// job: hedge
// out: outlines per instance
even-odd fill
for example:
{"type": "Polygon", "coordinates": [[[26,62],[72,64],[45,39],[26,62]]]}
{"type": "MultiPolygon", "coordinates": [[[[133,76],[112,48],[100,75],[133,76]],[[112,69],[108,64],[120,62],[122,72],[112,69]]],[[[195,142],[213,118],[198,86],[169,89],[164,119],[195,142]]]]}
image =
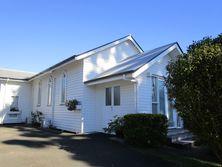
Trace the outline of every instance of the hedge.
{"type": "Polygon", "coordinates": [[[124,121],[123,132],[125,140],[130,144],[136,145],[139,146],[156,146],[163,145],[167,140],[167,135],[168,121],[165,115],[159,114],[145,114],[140,113],[142,114],[129,114],[124,116],[123,119],[124,121]]]}

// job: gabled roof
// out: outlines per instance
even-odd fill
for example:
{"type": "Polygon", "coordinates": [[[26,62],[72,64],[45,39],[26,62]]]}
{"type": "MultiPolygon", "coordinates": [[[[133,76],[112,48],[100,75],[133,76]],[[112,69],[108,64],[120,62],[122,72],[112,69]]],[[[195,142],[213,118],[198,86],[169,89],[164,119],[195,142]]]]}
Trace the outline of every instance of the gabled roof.
{"type": "Polygon", "coordinates": [[[31,80],[41,75],[51,71],[64,65],[70,63],[75,60],[79,60],[87,57],[98,52],[98,51],[103,50],[105,49],[121,43],[125,41],[130,40],[141,53],[143,52],[142,48],[140,46],[131,35],[128,35],[113,41],[100,46],[89,50],[79,54],[75,55],[72,56],[54,65],[39,73],[31,77],[30,80],[31,80]]]}
{"type": "Polygon", "coordinates": [[[143,53],[137,54],[133,56],[127,58],[121,61],[119,64],[112,68],[105,71],[97,76],[93,79],[85,82],[86,83],[97,80],[101,79],[118,75],[126,74],[135,72],[136,71],[144,65],[148,63],[152,60],[159,56],[162,53],[174,45],[177,44],[180,50],[182,51],[177,42],[174,42],[151,50],[143,53]]]}
{"type": "Polygon", "coordinates": [[[10,69],[0,69],[0,79],[7,79],[16,80],[27,81],[28,79],[29,78],[35,75],[36,73],[21,71],[10,69]]]}

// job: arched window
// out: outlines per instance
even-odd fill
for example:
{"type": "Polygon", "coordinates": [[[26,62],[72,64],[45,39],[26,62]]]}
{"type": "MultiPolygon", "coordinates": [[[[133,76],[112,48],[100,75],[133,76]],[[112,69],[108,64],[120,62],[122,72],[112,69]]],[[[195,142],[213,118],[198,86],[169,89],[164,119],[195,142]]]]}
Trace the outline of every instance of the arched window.
{"type": "Polygon", "coordinates": [[[66,79],[67,77],[65,71],[62,75],[61,80],[61,104],[65,104],[66,98],[66,79]]]}
{"type": "Polygon", "coordinates": [[[48,81],[48,92],[47,101],[47,105],[49,105],[49,107],[52,103],[52,89],[53,85],[52,78],[51,76],[48,81]]]}

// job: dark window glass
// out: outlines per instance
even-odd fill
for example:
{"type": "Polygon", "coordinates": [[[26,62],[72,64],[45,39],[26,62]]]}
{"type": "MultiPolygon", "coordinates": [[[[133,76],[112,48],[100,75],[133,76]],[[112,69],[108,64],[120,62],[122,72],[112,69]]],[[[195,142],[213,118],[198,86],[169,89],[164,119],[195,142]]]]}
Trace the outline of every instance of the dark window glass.
{"type": "Polygon", "coordinates": [[[115,86],[114,89],[114,105],[116,106],[120,105],[120,86],[115,86]]]}
{"type": "Polygon", "coordinates": [[[159,92],[159,113],[161,114],[165,114],[165,92],[164,88],[165,84],[164,86],[164,81],[160,80],[158,80],[159,92]]]}
{"type": "Polygon", "coordinates": [[[106,88],[106,92],[105,96],[106,100],[106,106],[111,106],[111,88],[106,88]]]}

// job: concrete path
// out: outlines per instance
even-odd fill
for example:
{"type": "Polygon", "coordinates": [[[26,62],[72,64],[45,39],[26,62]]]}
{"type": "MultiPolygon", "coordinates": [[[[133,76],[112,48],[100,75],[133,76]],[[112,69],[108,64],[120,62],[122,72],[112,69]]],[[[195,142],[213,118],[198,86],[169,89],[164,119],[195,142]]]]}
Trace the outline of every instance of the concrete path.
{"type": "Polygon", "coordinates": [[[89,167],[93,166],[104,167],[146,167],[171,166],[171,165],[161,161],[155,157],[148,157],[138,152],[126,145],[109,140],[107,135],[103,134],[83,135],[75,135],[71,133],[59,133],[23,126],[0,126],[0,167],[89,167]]]}

